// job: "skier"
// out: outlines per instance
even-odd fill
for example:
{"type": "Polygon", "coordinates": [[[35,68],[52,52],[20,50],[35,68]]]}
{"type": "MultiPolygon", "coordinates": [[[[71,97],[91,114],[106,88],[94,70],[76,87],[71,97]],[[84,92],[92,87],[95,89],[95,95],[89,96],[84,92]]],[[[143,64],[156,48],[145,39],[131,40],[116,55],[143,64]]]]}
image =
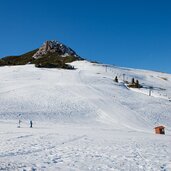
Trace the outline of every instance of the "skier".
{"type": "Polygon", "coordinates": [[[18,123],[18,128],[20,128],[21,120],[19,120],[18,123]]]}
{"type": "Polygon", "coordinates": [[[32,128],[33,123],[31,119],[30,122],[30,128],[32,128]]]}

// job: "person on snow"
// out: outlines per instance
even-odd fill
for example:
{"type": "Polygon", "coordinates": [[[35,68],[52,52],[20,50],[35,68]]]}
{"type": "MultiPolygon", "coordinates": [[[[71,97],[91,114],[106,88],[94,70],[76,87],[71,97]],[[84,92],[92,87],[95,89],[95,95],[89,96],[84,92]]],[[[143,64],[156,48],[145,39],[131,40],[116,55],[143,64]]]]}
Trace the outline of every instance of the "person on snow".
{"type": "Polygon", "coordinates": [[[32,128],[33,124],[32,120],[30,120],[30,128],[32,128]]]}
{"type": "Polygon", "coordinates": [[[19,120],[18,123],[18,128],[20,128],[21,120],[19,120]]]}

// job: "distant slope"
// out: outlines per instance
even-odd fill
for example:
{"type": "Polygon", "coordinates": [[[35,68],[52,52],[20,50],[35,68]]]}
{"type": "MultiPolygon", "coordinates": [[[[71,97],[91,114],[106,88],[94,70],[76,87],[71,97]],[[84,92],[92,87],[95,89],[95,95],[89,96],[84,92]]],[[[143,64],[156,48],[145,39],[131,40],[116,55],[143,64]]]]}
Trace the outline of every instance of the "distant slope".
{"type": "Polygon", "coordinates": [[[123,68],[108,66],[99,64],[95,64],[85,61],[78,61],[71,63],[77,70],[43,69],[36,68],[32,65],[9,67],[1,67],[0,70],[0,119],[17,119],[21,117],[21,119],[31,119],[41,121],[62,122],[96,124],[105,124],[114,125],[119,129],[129,129],[145,131],[151,129],[155,126],[161,124],[171,128],[171,103],[169,100],[171,96],[171,75],[162,73],[123,68]],[[128,89],[123,81],[123,74],[125,74],[125,79],[130,81],[132,77],[139,79],[140,83],[146,86],[153,86],[154,88],[151,97],[143,93],[148,88],[138,89],[128,89]],[[120,83],[115,83],[113,80],[117,74],[120,83]],[[161,94],[158,96],[154,96],[157,94],[161,94]]]}

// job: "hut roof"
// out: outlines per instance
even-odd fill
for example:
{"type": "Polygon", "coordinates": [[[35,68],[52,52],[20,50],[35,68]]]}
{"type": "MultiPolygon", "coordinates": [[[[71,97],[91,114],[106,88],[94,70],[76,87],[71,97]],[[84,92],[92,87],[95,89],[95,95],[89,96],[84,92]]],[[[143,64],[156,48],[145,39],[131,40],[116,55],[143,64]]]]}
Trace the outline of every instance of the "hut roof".
{"type": "Polygon", "coordinates": [[[155,127],[155,129],[160,128],[161,128],[161,129],[166,127],[163,126],[159,126],[155,127]]]}

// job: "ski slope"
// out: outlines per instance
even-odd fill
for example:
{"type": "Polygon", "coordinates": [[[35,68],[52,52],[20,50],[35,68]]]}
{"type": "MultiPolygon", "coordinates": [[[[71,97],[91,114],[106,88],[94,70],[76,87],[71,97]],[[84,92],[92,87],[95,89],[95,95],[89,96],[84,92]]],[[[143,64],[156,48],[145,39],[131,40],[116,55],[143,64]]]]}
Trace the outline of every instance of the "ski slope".
{"type": "Polygon", "coordinates": [[[1,140],[0,147],[0,170],[86,170],[138,170],[142,171],[151,170],[158,171],[171,170],[171,75],[159,72],[140,70],[93,63],[86,61],[77,61],[72,63],[77,70],[71,70],[36,68],[32,65],[6,67],[0,67],[0,136],[1,140]],[[143,85],[143,89],[138,89],[128,88],[124,81],[130,81],[134,77],[143,85]],[[166,135],[154,135],[154,126],[162,125],[166,126],[166,135]],[[33,129],[29,129],[29,120],[33,120],[33,129]],[[19,119],[22,121],[21,128],[17,128],[17,123],[19,119]],[[119,84],[113,81],[116,75],[119,79],[119,84]],[[150,96],[148,95],[150,87],[154,87],[150,96]]]}

